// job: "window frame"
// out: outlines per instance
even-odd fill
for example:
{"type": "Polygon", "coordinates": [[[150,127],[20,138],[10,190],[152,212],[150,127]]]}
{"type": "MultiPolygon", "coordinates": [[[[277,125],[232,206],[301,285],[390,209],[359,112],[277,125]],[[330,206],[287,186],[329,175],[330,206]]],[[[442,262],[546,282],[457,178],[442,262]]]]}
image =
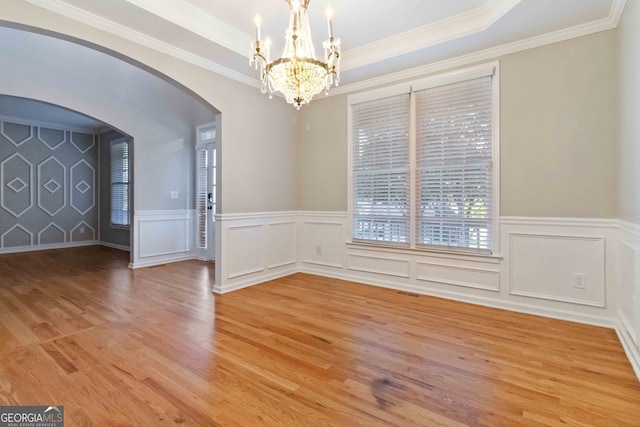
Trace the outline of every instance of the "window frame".
{"type": "Polygon", "coordinates": [[[216,228],[216,213],[219,203],[219,179],[218,172],[219,166],[217,138],[218,140],[218,126],[217,122],[210,122],[196,126],[196,141],[194,149],[196,174],[195,181],[195,193],[196,205],[195,214],[196,218],[195,233],[195,243],[199,258],[204,260],[215,259],[216,239],[215,240],[216,228]],[[201,151],[205,151],[207,158],[205,175],[206,179],[206,186],[204,187],[205,207],[204,212],[201,212],[198,205],[200,196],[200,187],[202,183],[200,172],[200,166],[198,156],[201,151]],[[209,192],[212,194],[212,209],[210,212],[207,208],[209,204],[208,197],[209,192]],[[206,137],[203,132],[207,130],[212,130],[210,137],[206,137]],[[200,215],[204,215],[204,221],[201,223],[200,215]],[[204,223],[204,227],[200,226],[204,223]]]}
{"type": "Polygon", "coordinates": [[[348,158],[348,220],[347,229],[349,245],[378,247],[403,250],[420,253],[439,253],[469,256],[492,257],[500,257],[500,158],[500,79],[499,60],[429,77],[356,94],[349,96],[347,108],[348,113],[347,124],[348,142],[347,146],[348,158]],[[492,76],[492,159],[493,163],[492,174],[492,239],[490,251],[450,246],[432,245],[416,245],[417,213],[415,209],[418,203],[417,174],[415,99],[413,92],[487,76],[492,76]],[[410,196],[409,203],[411,207],[409,220],[410,226],[410,233],[409,244],[399,245],[393,242],[373,241],[354,239],[353,234],[354,195],[352,146],[353,142],[353,126],[352,105],[401,94],[412,93],[411,99],[410,140],[410,196]]]}
{"type": "Polygon", "coordinates": [[[131,226],[131,140],[127,137],[122,137],[109,141],[109,177],[110,183],[109,204],[110,228],[115,229],[130,230],[131,226]],[[126,184],[129,205],[127,211],[128,225],[113,223],[113,184],[126,184]],[[117,144],[121,144],[126,143],[128,150],[127,149],[128,169],[128,180],[126,183],[120,182],[113,182],[113,159],[112,154],[113,146],[117,144]]]}

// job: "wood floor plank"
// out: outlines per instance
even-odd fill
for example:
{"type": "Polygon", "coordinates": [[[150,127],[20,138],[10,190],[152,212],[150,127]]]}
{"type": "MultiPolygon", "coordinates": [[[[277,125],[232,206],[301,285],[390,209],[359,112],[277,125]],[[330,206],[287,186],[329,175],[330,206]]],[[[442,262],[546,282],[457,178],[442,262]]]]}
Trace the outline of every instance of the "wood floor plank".
{"type": "Polygon", "coordinates": [[[505,311],[303,274],[297,274],[221,296],[211,294],[214,272],[213,264],[191,261],[137,270],[128,270],[128,253],[100,247],[88,247],[0,256],[0,405],[64,405],[68,426],[157,426],[168,425],[211,426],[593,426],[640,426],[640,386],[613,330],[505,311]]]}

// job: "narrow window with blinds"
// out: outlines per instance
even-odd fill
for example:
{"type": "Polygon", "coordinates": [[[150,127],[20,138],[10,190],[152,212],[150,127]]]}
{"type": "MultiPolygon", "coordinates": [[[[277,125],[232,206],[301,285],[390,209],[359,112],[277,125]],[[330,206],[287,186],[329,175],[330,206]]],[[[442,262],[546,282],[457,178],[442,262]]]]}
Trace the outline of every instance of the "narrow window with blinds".
{"type": "Polygon", "coordinates": [[[416,244],[421,245],[435,245],[486,250],[491,250],[492,234],[493,177],[492,76],[488,76],[415,92],[416,100],[416,135],[418,207],[416,244]]]}
{"type": "Polygon", "coordinates": [[[115,226],[126,227],[130,225],[129,215],[130,205],[130,193],[129,146],[127,141],[120,141],[118,142],[112,142],[110,147],[111,165],[111,224],[115,226]]]}
{"type": "Polygon", "coordinates": [[[410,236],[410,149],[409,142],[410,120],[410,97],[408,93],[352,105],[352,185],[353,191],[352,212],[352,224],[353,238],[358,240],[391,242],[408,245],[410,236]]]}
{"type": "Polygon", "coordinates": [[[197,247],[202,249],[207,248],[207,200],[208,196],[207,192],[208,152],[206,148],[198,148],[196,151],[197,173],[196,192],[197,229],[197,247]]]}
{"type": "Polygon", "coordinates": [[[498,200],[499,168],[495,163],[498,155],[495,119],[498,115],[496,62],[418,81],[350,96],[351,181],[351,198],[350,213],[352,241],[405,246],[411,249],[461,251],[489,254],[496,248],[495,237],[498,200]]]}

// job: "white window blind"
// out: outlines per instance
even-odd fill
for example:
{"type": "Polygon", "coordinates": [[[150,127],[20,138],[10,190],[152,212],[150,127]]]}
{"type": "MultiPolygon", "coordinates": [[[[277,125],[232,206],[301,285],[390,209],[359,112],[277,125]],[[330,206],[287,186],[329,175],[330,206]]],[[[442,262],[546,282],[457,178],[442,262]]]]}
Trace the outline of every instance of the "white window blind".
{"type": "Polygon", "coordinates": [[[352,186],[353,190],[352,211],[352,232],[354,240],[381,241],[407,244],[410,240],[410,97],[408,93],[352,105],[351,127],[352,131],[352,186]]]}
{"type": "Polygon", "coordinates": [[[417,216],[416,245],[437,245],[484,250],[490,250],[492,242],[493,146],[492,76],[487,76],[470,80],[428,89],[416,92],[416,122],[417,216]]]}
{"type": "Polygon", "coordinates": [[[216,170],[217,166],[216,161],[217,154],[216,152],[217,148],[212,148],[211,153],[211,159],[209,160],[211,164],[211,177],[210,181],[211,203],[211,209],[212,213],[211,218],[211,222],[215,222],[215,213],[217,209],[216,187],[217,185],[216,170]]]}
{"type": "Polygon", "coordinates": [[[353,241],[403,246],[408,248],[490,253],[499,253],[497,222],[499,215],[499,142],[498,63],[491,63],[349,96],[351,157],[350,222],[353,241]]]}
{"type": "Polygon", "coordinates": [[[130,226],[129,215],[130,206],[129,197],[130,193],[129,188],[130,184],[129,177],[129,146],[127,141],[111,143],[110,149],[111,161],[111,225],[130,226]]]}
{"type": "Polygon", "coordinates": [[[207,248],[207,179],[208,157],[208,152],[206,148],[200,148],[196,150],[197,173],[196,194],[197,228],[197,242],[198,248],[207,248]]]}

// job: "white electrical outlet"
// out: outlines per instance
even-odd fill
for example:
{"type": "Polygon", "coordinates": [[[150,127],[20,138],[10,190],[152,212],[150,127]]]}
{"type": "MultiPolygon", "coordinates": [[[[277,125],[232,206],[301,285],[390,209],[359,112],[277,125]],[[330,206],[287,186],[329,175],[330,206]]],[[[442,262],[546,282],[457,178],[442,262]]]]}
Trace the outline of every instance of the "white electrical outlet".
{"type": "Polygon", "coordinates": [[[170,198],[173,199],[178,199],[178,191],[171,191],[170,194],[170,198]]]}
{"type": "Polygon", "coordinates": [[[575,273],[574,271],[572,279],[573,283],[573,287],[579,289],[586,289],[586,274],[584,273],[575,273]]]}
{"type": "Polygon", "coordinates": [[[317,247],[316,245],[316,255],[320,256],[321,254],[322,256],[322,248],[319,244],[317,247]]]}

